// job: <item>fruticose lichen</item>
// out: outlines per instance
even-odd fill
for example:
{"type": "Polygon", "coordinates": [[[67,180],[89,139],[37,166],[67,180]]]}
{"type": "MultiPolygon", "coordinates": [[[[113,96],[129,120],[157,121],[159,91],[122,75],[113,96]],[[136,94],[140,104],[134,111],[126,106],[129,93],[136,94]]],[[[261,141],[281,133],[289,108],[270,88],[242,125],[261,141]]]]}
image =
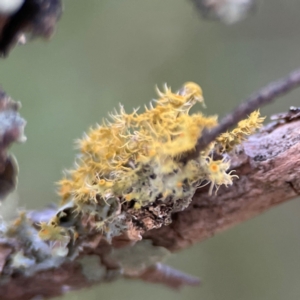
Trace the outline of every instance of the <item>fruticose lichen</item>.
{"type": "MultiPolygon", "coordinates": [[[[170,224],[172,213],[184,210],[191,202],[196,189],[209,185],[209,194],[216,193],[221,185],[230,186],[236,177],[230,169],[229,152],[262,125],[264,118],[260,118],[258,111],[253,112],[247,119],[239,122],[237,127],[230,132],[223,133],[196,156],[189,157],[188,153],[193,152],[203,130],[213,128],[218,124],[216,116],[206,116],[200,112],[189,115],[190,108],[197,103],[204,105],[202,90],[196,83],[188,82],[175,94],[166,85],[163,92],[157,90],[159,98],[155,100],[139,114],[137,109],[128,115],[121,105],[119,110],[110,115],[110,121],[104,120],[102,124],[91,129],[77,144],[80,151],[73,170],[67,171],[65,177],[59,182],[60,208],[45,220],[37,221],[24,212],[13,222],[0,220],[0,236],[11,239],[15,253],[9,257],[0,281],[6,280],[13,272],[21,272],[26,275],[31,275],[39,271],[59,266],[63,263],[80,258],[79,254],[84,249],[99,249],[101,261],[106,268],[106,279],[119,274],[130,275],[142,272],[150,264],[155,264],[160,258],[142,265],[131,263],[131,268],[125,268],[128,250],[135,245],[137,250],[142,244],[150,249],[152,254],[159,250],[147,243],[135,243],[142,239],[142,234],[149,230],[170,224]],[[115,247],[119,248],[117,256],[123,258],[119,261],[115,256],[113,265],[111,262],[115,247]]],[[[88,271],[94,279],[100,274],[88,271]]]]}
{"type": "MultiPolygon", "coordinates": [[[[141,239],[139,233],[154,228],[169,224],[171,220],[171,213],[185,209],[188,206],[196,189],[206,185],[210,185],[209,191],[210,195],[222,185],[229,186],[236,177],[230,169],[230,163],[227,153],[262,125],[264,118],[260,118],[258,111],[253,112],[248,119],[241,121],[233,131],[222,134],[194,159],[182,160],[183,155],[193,150],[203,130],[212,128],[217,125],[217,116],[206,116],[201,112],[189,114],[191,107],[198,103],[204,105],[202,90],[197,84],[188,81],[179,91],[174,94],[166,84],[163,92],[157,89],[159,98],[151,102],[144,112],[139,114],[137,108],[131,113],[126,113],[122,105],[118,111],[109,115],[111,120],[104,120],[102,124],[93,128],[77,143],[80,153],[75,164],[75,169],[66,172],[66,177],[59,182],[59,194],[62,200],[62,206],[68,209],[61,209],[62,218],[56,216],[49,224],[55,228],[63,226],[61,220],[66,219],[77,230],[78,222],[73,219],[79,219],[91,230],[99,230],[108,241],[130,229],[135,228],[137,232],[136,238],[141,239]]],[[[57,240],[60,230],[53,230],[53,238],[57,240]]],[[[66,231],[61,230],[63,240],[66,231]]]]}

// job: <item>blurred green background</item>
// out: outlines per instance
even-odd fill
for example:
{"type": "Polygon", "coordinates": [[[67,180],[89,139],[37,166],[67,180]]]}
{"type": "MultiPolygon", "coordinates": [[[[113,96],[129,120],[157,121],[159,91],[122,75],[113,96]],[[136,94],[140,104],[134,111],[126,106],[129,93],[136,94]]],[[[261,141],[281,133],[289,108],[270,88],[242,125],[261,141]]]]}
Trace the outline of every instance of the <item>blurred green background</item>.
{"type": "MultiPolygon", "coordinates": [[[[279,78],[300,65],[300,0],[265,0],[259,7],[258,11],[243,22],[229,26],[203,20],[195,11],[193,5],[187,0],[64,0],[65,10],[55,35],[51,42],[36,41],[15,49],[7,60],[0,60],[0,71],[1,85],[14,99],[22,101],[23,107],[21,112],[28,122],[26,127],[27,143],[13,146],[12,152],[17,156],[20,168],[18,192],[20,197],[20,206],[28,209],[42,207],[50,202],[57,201],[54,182],[59,181],[63,169],[72,167],[75,155],[74,140],[82,136],[83,132],[98,121],[121,102],[128,110],[149,102],[155,95],[154,86],[166,82],[176,89],[188,80],[201,83],[208,108],[206,113],[217,113],[221,116],[228,112],[247,96],[270,81],[279,78]]],[[[73,292],[59,299],[93,299],[151,300],[155,299],[256,300],[300,300],[300,206],[298,201],[292,201],[211,239],[175,255],[167,262],[171,265],[203,279],[202,287],[185,288],[180,292],[175,292],[163,287],[136,281],[122,280],[83,291],[73,292]]],[[[287,110],[290,105],[300,105],[300,88],[262,111],[267,115],[287,110]]]]}

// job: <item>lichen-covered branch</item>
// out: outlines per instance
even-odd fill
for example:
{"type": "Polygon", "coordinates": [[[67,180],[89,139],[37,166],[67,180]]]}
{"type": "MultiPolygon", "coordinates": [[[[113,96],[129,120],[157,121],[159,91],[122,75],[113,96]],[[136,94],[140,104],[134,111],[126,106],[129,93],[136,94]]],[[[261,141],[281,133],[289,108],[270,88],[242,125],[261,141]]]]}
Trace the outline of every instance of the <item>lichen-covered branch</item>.
{"type": "Polygon", "coordinates": [[[262,213],[276,205],[300,196],[300,120],[282,125],[275,129],[274,124],[265,127],[262,133],[253,136],[244,144],[240,152],[232,158],[232,166],[240,178],[228,189],[221,186],[217,195],[211,196],[203,189],[199,189],[194,196],[192,203],[185,211],[174,214],[170,226],[150,231],[143,237],[152,239],[155,245],[160,245],[172,251],[176,251],[201,241],[246,220],[262,213]]]}
{"type": "MultiPolygon", "coordinates": [[[[221,187],[216,196],[209,196],[207,189],[199,189],[190,205],[186,210],[172,215],[172,223],[168,226],[146,232],[143,236],[144,241],[151,240],[155,246],[151,246],[151,243],[141,244],[136,248],[132,247],[133,243],[128,236],[121,236],[114,239],[111,246],[96,234],[86,239],[79,257],[73,261],[68,261],[56,269],[44,270],[28,277],[21,273],[16,274],[0,287],[1,299],[30,299],[34,296],[39,295],[50,297],[63,294],[67,291],[118,278],[120,264],[129,271],[125,277],[139,278],[153,282],[153,273],[160,269],[161,276],[167,280],[166,284],[172,286],[172,283],[181,278],[175,285],[188,284],[194,284],[195,280],[184,275],[180,276],[166,268],[155,268],[155,257],[161,259],[167,254],[166,249],[170,251],[178,251],[265,211],[280,203],[290,200],[298,196],[300,171],[300,145],[299,120],[294,120],[290,123],[267,126],[258,134],[251,137],[232,158],[232,166],[240,178],[229,188],[221,187]],[[132,266],[125,253],[115,251],[125,246],[131,247],[131,257],[150,265],[140,273],[132,266]]],[[[0,241],[2,263],[15,252],[17,246],[13,240],[0,241]]],[[[29,215],[36,221],[44,216],[42,212],[29,215]]],[[[57,211],[50,208],[45,211],[46,219],[57,211]]],[[[3,271],[8,273],[4,266],[3,271]]]]}
{"type": "MultiPolygon", "coordinates": [[[[189,81],[175,94],[167,85],[162,92],[158,90],[158,98],[140,115],[135,109],[131,114],[127,114],[121,105],[120,111],[110,115],[111,119],[92,129],[78,142],[80,153],[73,170],[68,171],[60,183],[61,206],[52,205],[41,211],[23,211],[14,220],[2,215],[0,222],[0,294],[2,300],[29,300],[35,297],[51,298],[67,292],[123,277],[162,284],[175,289],[187,285],[199,285],[199,279],[166,266],[162,262],[172,251],[178,251],[265,211],[277,204],[299,196],[300,160],[299,108],[293,108],[287,113],[277,116],[276,122],[264,127],[259,134],[253,135],[256,129],[261,128],[263,119],[255,109],[298,86],[300,82],[300,72],[296,71],[284,79],[269,86],[253,96],[217,125],[217,116],[205,116],[200,112],[190,115],[190,108],[198,102],[204,104],[201,87],[189,81]],[[237,125],[232,131],[227,132],[232,125],[237,125]]],[[[61,0],[20,0],[10,2],[10,7],[0,7],[0,55],[6,56],[14,45],[24,40],[24,35],[50,37],[61,12],[61,0]]],[[[15,160],[6,153],[11,142],[23,140],[24,121],[17,113],[18,106],[4,94],[0,93],[0,196],[4,204],[9,200],[6,196],[15,188],[17,169],[15,160]]],[[[226,0],[204,1],[194,1],[198,5],[208,8],[225,22],[230,23],[240,20],[252,6],[253,1],[226,0]],[[238,15],[231,14],[238,9],[238,15]]]]}

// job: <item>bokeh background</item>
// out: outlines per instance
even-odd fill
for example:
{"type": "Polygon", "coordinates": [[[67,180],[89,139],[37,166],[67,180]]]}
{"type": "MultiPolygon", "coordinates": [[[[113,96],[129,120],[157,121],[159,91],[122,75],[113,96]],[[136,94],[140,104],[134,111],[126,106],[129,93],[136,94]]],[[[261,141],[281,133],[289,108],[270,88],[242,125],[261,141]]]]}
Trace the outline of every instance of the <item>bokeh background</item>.
{"type": "MultiPolygon", "coordinates": [[[[258,11],[241,23],[229,26],[202,20],[189,0],[86,0],[64,0],[65,10],[55,35],[51,42],[36,41],[15,49],[8,59],[0,61],[0,80],[3,87],[14,99],[22,101],[23,107],[21,112],[28,122],[26,127],[27,143],[13,146],[12,152],[17,156],[20,168],[18,191],[21,206],[28,209],[44,207],[47,203],[58,201],[54,183],[60,179],[63,169],[72,167],[75,155],[74,140],[82,136],[83,132],[97,122],[121,102],[129,110],[148,102],[155,97],[154,85],[166,82],[176,89],[188,80],[200,83],[203,89],[207,105],[207,113],[217,113],[222,116],[238,104],[248,95],[272,80],[279,78],[300,65],[300,0],[272,0],[258,1],[258,11]]],[[[94,299],[151,300],[155,299],[256,300],[300,300],[300,203],[294,200],[271,211],[191,248],[172,256],[167,262],[171,265],[203,279],[202,287],[186,288],[179,292],[137,281],[122,280],[69,294],[56,300],[94,299]]],[[[262,110],[263,114],[268,115],[287,110],[290,105],[300,105],[300,88],[262,110]]]]}

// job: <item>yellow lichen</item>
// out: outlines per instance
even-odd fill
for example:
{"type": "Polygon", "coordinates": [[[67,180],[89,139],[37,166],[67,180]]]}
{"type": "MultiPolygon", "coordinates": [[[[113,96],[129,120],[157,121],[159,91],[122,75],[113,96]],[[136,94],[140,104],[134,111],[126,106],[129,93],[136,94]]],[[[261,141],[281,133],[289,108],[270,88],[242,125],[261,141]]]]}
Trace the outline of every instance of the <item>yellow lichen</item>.
{"type": "MultiPolygon", "coordinates": [[[[207,117],[200,113],[189,115],[189,109],[197,102],[204,103],[203,99],[202,90],[197,84],[188,81],[179,92],[173,93],[169,87],[165,85],[164,91],[157,90],[159,96],[155,105],[151,104],[144,113],[138,114],[136,109],[131,114],[127,114],[121,105],[120,111],[110,114],[112,122],[105,121],[102,125],[90,130],[89,132],[78,144],[82,154],[78,163],[79,167],[71,172],[71,179],[63,179],[60,183],[60,192],[63,202],[72,197],[75,202],[96,202],[100,199],[106,200],[113,195],[122,198],[126,201],[136,200],[141,206],[155,200],[139,187],[143,177],[142,171],[143,166],[148,166],[157,176],[174,172],[175,169],[182,169],[178,158],[184,153],[193,149],[203,129],[211,128],[217,125],[217,117],[207,117]],[[137,187],[135,192],[127,192],[130,186],[137,187]]],[[[237,144],[243,141],[246,135],[252,134],[261,124],[264,118],[259,118],[259,112],[253,112],[248,119],[241,121],[232,132],[225,133],[218,137],[216,145],[221,148],[222,152],[231,150],[237,144]]],[[[199,182],[206,180],[212,182],[212,187],[231,184],[232,176],[225,172],[229,167],[229,162],[213,163],[211,157],[199,157],[199,167],[209,165],[206,171],[197,172],[199,176],[199,182]],[[215,171],[212,166],[224,166],[221,172],[215,171]],[[205,178],[200,178],[202,174],[206,174],[205,178]]],[[[161,183],[150,184],[148,189],[154,188],[157,195],[162,194],[164,199],[171,188],[160,179],[161,183]]],[[[195,181],[195,175],[189,179],[190,171],[184,168],[186,173],[180,171],[178,177],[185,177],[189,181],[195,181]]]]}
{"type": "Polygon", "coordinates": [[[248,136],[254,133],[256,129],[260,128],[265,118],[264,117],[260,117],[260,115],[259,111],[253,111],[247,119],[243,120],[238,123],[237,127],[230,132],[227,132],[220,135],[216,140],[218,143],[220,147],[220,151],[223,152],[228,152],[232,150],[235,146],[239,144],[246,139],[246,136],[248,136]]]}
{"type": "Polygon", "coordinates": [[[40,225],[39,237],[43,240],[58,241],[65,241],[69,239],[68,234],[67,236],[67,231],[63,228],[59,226],[54,226],[45,222],[42,222],[38,225],[40,225]]]}
{"type": "MultiPolygon", "coordinates": [[[[104,120],[102,124],[91,129],[77,144],[81,154],[77,160],[74,170],[68,172],[67,176],[59,182],[59,194],[62,199],[62,203],[72,202],[77,213],[88,214],[87,221],[93,216],[95,220],[95,227],[106,232],[112,225],[115,217],[121,213],[120,205],[131,203],[134,210],[138,210],[157,201],[165,203],[173,202],[176,210],[184,209],[188,204],[197,188],[205,185],[210,184],[209,194],[223,185],[228,186],[236,176],[231,174],[229,161],[223,154],[230,151],[238,144],[260,127],[264,119],[260,117],[258,111],[251,113],[249,118],[240,122],[234,130],[221,134],[218,138],[199,154],[197,158],[183,163],[180,158],[186,153],[193,150],[204,129],[211,129],[217,125],[217,116],[206,116],[201,113],[189,114],[190,108],[198,102],[204,105],[202,89],[195,83],[188,82],[175,94],[166,84],[163,91],[157,90],[159,98],[152,103],[140,114],[137,109],[128,115],[121,105],[119,111],[109,114],[111,121],[104,120]],[[187,199],[183,207],[178,204],[180,199],[187,199]],[[218,153],[218,160],[213,159],[214,153],[218,153]]],[[[40,236],[44,239],[60,238],[65,232],[54,225],[52,230],[42,222],[40,236]]]]}

